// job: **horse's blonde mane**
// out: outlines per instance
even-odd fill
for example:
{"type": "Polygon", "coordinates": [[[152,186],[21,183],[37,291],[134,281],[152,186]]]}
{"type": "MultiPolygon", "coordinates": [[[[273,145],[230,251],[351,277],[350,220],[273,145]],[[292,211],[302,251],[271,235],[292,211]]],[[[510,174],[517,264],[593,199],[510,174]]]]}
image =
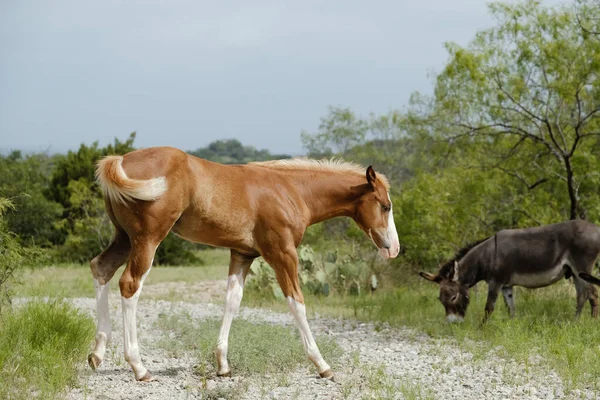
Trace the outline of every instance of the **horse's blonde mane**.
{"type": "MultiPolygon", "coordinates": [[[[274,169],[291,170],[304,170],[321,171],[345,173],[350,173],[359,175],[365,178],[366,174],[366,168],[358,164],[334,158],[318,160],[301,157],[296,157],[298,158],[275,160],[270,161],[252,162],[248,164],[258,165],[274,169]]],[[[383,174],[376,172],[378,180],[383,183],[384,187],[389,191],[389,184],[388,180],[383,174]]]]}

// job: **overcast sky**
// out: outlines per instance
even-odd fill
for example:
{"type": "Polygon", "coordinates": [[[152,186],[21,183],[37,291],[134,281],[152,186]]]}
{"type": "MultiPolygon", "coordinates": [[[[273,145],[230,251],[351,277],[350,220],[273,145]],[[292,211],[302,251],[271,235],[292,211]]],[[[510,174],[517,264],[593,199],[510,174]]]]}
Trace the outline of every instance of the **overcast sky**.
{"type": "Polygon", "coordinates": [[[19,148],[29,150],[65,151],[98,140],[103,145],[137,130],[136,146],[170,145],[187,150],[202,147],[216,139],[237,138],[244,143],[278,152],[301,154],[300,131],[315,132],[329,105],[350,107],[359,114],[382,113],[405,106],[412,91],[431,92],[432,84],[428,72],[441,70],[447,58],[443,43],[451,40],[465,46],[478,30],[494,24],[484,0],[294,1],[148,1],[61,1],[32,1],[0,0],[0,149],[19,148]]]}

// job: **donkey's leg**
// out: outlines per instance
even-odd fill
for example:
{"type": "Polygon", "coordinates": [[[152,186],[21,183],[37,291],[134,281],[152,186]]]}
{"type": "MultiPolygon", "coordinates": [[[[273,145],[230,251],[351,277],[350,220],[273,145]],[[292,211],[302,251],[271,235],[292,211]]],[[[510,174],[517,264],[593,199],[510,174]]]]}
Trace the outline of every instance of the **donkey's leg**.
{"type": "Polygon", "coordinates": [[[282,246],[283,251],[275,251],[269,254],[262,254],[266,261],[274,268],[278,282],[285,296],[299,332],[306,353],[308,357],[315,365],[319,373],[322,378],[333,379],[333,373],[330,367],[323,358],[314,339],[308,324],[304,302],[298,279],[298,258],[296,250],[294,246],[282,246]]]}
{"type": "Polygon", "coordinates": [[[588,298],[588,287],[591,286],[589,283],[583,280],[576,275],[574,275],[574,280],[576,291],[577,302],[576,311],[576,318],[579,318],[586,301],[588,298]]]}
{"type": "Polygon", "coordinates": [[[496,300],[501,289],[502,285],[498,284],[494,282],[488,282],[488,295],[486,304],[484,317],[482,323],[485,323],[489,317],[490,317],[494,310],[496,300]]]}
{"type": "Polygon", "coordinates": [[[143,287],[144,280],[150,271],[158,242],[148,239],[136,238],[132,250],[128,264],[119,281],[122,300],[123,324],[124,355],[126,360],[130,365],[134,371],[136,380],[141,381],[151,381],[153,378],[142,363],[137,339],[136,318],[136,313],[137,303],[143,287]]]}
{"type": "Polygon", "coordinates": [[[597,289],[594,285],[590,284],[588,286],[588,298],[591,308],[591,314],[593,318],[597,318],[598,316],[598,293],[597,289]]]}
{"type": "Polygon", "coordinates": [[[227,359],[228,343],[228,337],[233,319],[240,305],[243,294],[243,288],[246,276],[255,257],[247,257],[231,249],[228,283],[227,288],[225,310],[215,353],[218,364],[217,376],[230,376],[230,370],[227,359]]]}
{"type": "Polygon", "coordinates": [[[111,338],[111,326],[108,301],[109,285],[110,280],[118,268],[127,260],[131,248],[129,239],[125,232],[117,228],[113,241],[110,246],[99,255],[92,260],[91,267],[96,293],[97,319],[98,318],[94,350],[88,355],[88,362],[91,368],[95,369],[102,363],[107,345],[111,338]]]}
{"type": "Polygon", "coordinates": [[[509,314],[511,318],[514,317],[515,311],[513,288],[512,286],[506,286],[502,287],[502,292],[504,300],[505,303],[508,308],[509,314]]]}

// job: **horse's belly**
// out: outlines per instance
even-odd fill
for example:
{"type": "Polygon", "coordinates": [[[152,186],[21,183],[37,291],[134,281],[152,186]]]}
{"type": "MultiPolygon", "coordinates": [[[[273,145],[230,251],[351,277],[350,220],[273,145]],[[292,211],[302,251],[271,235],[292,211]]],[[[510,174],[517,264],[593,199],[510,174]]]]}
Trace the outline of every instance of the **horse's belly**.
{"type": "Polygon", "coordinates": [[[562,263],[553,267],[553,268],[542,271],[538,271],[530,273],[524,272],[516,272],[512,274],[510,284],[531,288],[537,288],[551,285],[564,277],[566,272],[566,269],[562,263]]]}
{"type": "Polygon", "coordinates": [[[210,224],[192,223],[187,223],[180,221],[173,227],[172,231],[178,236],[189,241],[220,247],[233,248],[246,251],[253,250],[254,243],[252,233],[246,229],[224,229],[220,227],[211,226],[210,224]]]}

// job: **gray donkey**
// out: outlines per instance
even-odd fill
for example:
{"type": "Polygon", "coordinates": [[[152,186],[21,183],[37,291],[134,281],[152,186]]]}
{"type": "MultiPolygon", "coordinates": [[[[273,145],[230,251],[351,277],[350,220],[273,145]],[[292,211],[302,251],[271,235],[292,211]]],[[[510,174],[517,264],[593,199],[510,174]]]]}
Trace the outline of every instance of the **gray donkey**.
{"type": "Polygon", "coordinates": [[[598,317],[598,293],[595,287],[583,279],[588,277],[596,279],[595,283],[600,284],[600,280],[589,275],[600,253],[600,228],[589,222],[582,220],[573,220],[565,222],[538,227],[522,229],[501,230],[493,236],[467,246],[459,251],[454,258],[439,268],[437,276],[423,271],[419,275],[440,285],[440,300],[445,308],[448,322],[459,322],[463,320],[469,303],[468,289],[481,281],[486,281],[488,285],[488,295],[485,310],[484,323],[492,313],[497,297],[501,290],[511,316],[514,315],[514,300],[512,287],[516,285],[531,288],[537,288],[551,285],[562,278],[574,277],[577,296],[576,317],[580,315],[586,300],[590,301],[592,317],[598,317]]]}

